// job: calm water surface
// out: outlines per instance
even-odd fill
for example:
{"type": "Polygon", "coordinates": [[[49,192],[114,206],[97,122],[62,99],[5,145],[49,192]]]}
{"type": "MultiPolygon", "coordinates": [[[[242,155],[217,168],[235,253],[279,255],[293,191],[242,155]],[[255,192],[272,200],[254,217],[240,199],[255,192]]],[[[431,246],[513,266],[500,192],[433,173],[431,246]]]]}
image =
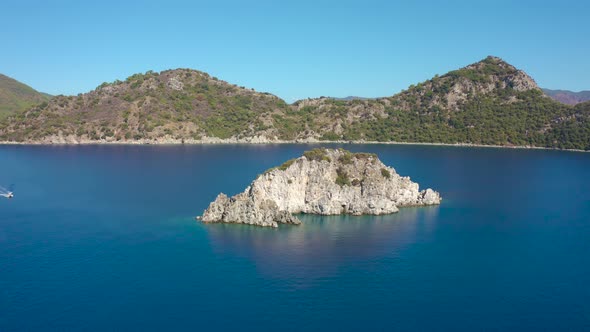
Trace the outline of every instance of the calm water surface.
{"type": "Polygon", "coordinates": [[[401,174],[441,192],[445,202],[439,207],[402,209],[397,215],[374,217],[302,217],[304,225],[268,229],[237,225],[203,225],[193,220],[220,191],[233,195],[244,189],[257,174],[311,147],[303,145],[269,146],[107,146],[51,147],[0,146],[0,185],[16,184],[14,200],[0,199],[0,331],[43,330],[229,330],[435,330],[516,330],[521,331],[590,330],[590,153],[386,145],[347,145],[349,150],[374,152],[401,174]]]}

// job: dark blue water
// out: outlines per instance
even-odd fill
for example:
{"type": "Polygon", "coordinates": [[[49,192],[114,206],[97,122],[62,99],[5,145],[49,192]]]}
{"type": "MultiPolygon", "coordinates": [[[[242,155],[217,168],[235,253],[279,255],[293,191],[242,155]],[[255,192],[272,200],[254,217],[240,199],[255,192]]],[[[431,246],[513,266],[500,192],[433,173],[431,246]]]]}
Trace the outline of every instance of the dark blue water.
{"type": "Polygon", "coordinates": [[[236,225],[203,225],[193,220],[221,190],[232,195],[244,189],[255,175],[310,148],[302,145],[272,146],[173,146],[0,147],[0,185],[16,184],[14,200],[0,199],[0,331],[43,330],[103,331],[108,330],[333,330],[348,331],[371,330],[512,330],[523,331],[590,330],[590,153],[413,146],[347,146],[350,150],[377,152],[384,162],[395,167],[398,172],[441,192],[445,200],[440,207],[404,209],[396,215],[376,217],[302,217],[304,225],[269,229],[236,225]]]}

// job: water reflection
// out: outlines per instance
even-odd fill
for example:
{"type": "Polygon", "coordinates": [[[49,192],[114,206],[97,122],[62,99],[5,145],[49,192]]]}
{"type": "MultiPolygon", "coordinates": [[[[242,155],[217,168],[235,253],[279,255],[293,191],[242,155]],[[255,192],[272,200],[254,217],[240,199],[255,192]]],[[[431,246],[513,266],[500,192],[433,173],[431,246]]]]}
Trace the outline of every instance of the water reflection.
{"type": "Polygon", "coordinates": [[[382,216],[323,216],[301,215],[302,226],[284,226],[273,229],[242,225],[213,224],[205,225],[213,251],[218,255],[230,255],[245,258],[253,262],[261,275],[272,278],[289,279],[301,286],[336,273],[340,267],[358,262],[366,263],[375,262],[386,257],[395,259],[400,251],[414,243],[427,240],[435,228],[439,207],[428,207],[424,208],[403,208],[397,214],[382,216]]]}

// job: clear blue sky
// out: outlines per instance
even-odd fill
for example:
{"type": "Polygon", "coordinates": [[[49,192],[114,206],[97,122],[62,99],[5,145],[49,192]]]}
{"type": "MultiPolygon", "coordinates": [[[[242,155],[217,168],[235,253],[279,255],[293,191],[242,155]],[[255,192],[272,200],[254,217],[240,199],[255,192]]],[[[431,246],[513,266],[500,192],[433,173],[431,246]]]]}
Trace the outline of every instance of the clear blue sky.
{"type": "Polygon", "coordinates": [[[0,72],[24,82],[39,90],[53,94],[75,94],[91,90],[103,82],[124,79],[133,73],[182,67],[202,70],[229,82],[273,93],[289,101],[307,97],[356,95],[370,97],[391,95],[412,84],[480,60],[488,55],[496,55],[529,73],[543,87],[590,91],[590,1],[399,1],[197,1],[20,1],[3,1],[0,7],[0,72]]]}

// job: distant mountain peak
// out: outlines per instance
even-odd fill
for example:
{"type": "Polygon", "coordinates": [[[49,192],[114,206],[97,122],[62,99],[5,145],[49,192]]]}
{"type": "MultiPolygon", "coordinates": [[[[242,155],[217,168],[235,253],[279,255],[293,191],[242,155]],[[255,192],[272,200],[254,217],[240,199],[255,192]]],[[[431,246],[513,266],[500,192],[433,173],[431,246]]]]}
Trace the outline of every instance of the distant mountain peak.
{"type": "Polygon", "coordinates": [[[441,76],[437,76],[424,82],[411,86],[406,90],[392,97],[403,109],[410,110],[417,107],[424,109],[440,108],[455,111],[463,109],[468,102],[485,97],[494,97],[505,103],[511,103],[517,101],[514,97],[515,93],[533,91],[542,96],[542,92],[533,79],[527,74],[498,57],[489,56],[482,60],[459,69],[451,71],[441,76]]]}
{"type": "Polygon", "coordinates": [[[461,76],[477,83],[501,83],[495,87],[508,87],[518,91],[536,90],[540,90],[539,86],[528,74],[505,61],[499,57],[495,56],[489,56],[478,62],[469,65],[461,69],[449,72],[447,75],[452,75],[461,76]]]}
{"type": "Polygon", "coordinates": [[[574,105],[585,102],[590,100],[590,91],[584,91],[576,92],[565,90],[559,90],[543,89],[543,91],[546,95],[559,102],[570,105],[574,105]]]}

